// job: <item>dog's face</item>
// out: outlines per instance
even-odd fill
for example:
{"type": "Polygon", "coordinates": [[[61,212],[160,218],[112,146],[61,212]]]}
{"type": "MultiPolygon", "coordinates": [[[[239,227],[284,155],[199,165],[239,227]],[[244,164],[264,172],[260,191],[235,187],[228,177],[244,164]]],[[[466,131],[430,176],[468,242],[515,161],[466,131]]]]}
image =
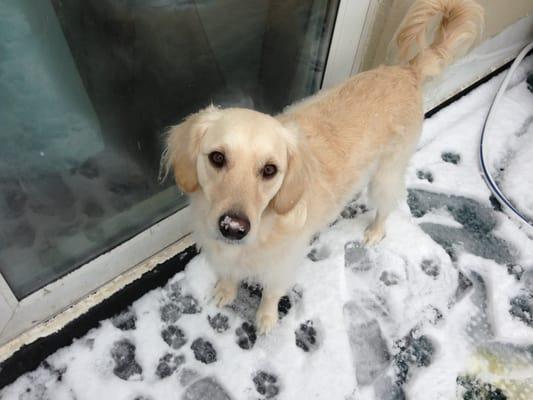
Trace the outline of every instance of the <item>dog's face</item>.
{"type": "Polygon", "coordinates": [[[206,204],[206,218],[204,222],[211,238],[218,239],[231,244],[249,244],[256,240],[262,217],[266,209],[270,207],[279,214],[285,214],[295,206],[302,194],[304,182],[304,170],[299,152],[295,135],[274,118],[265,114],[245,109],[229,109],[223,110],[209,107],[171,129],[167,145],[167,163],[172,166],[178,186],[185,192],[200,192],[206,204]]]}

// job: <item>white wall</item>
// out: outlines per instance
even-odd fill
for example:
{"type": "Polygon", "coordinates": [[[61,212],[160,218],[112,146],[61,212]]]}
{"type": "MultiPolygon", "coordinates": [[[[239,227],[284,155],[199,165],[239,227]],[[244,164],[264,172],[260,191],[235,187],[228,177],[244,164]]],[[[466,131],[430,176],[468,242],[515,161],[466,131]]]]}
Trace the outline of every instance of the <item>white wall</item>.
{"type": "MultiPolygon", "coordinates": [[[[465,57],[460,59],[454,64],[446,69],[440,77],[426,84],[425,89],[425,109],[429,110],[515,57],[523,46],[533,40],[533,0],[477,0],[485,8],[485,25],[483,35],[476,47],[465,57]]],[[[359,44],[358,53],[352,69],[352,74],[372,68],[387,63],[389,45],[406,12],[414,0],[371,0],[371,5],[368,10],[367,15],[366,27],[359,44]]]]}

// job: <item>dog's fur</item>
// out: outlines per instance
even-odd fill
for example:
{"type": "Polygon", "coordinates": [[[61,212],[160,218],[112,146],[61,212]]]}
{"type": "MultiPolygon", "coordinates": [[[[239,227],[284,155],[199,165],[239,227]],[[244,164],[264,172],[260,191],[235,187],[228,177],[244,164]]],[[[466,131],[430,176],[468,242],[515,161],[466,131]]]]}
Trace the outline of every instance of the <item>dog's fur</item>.
{"type": "Polygon", "coordinates": [[[346,202],[369,183],[368,196],[377,210],[375,219],[365,231],[365,242],[370,245],[379,242],[385,234],[385,220],[404,194],[404,173],[420,134],[423,119],[421,85],[427,77],[437,75],[463,45],[470,46],[482,25],[483,11],[473,0],[418,0],[410,9],[396,36],[400,56],[410,60],[403,66],[384,66],[357,75],[340,85],[294,105],[276,117],[245,109],[232,108],[223,110],[211,106],[189,117],[181,124],[171,128],[164,157],[167,171],[172,168],[179,187],[190,196],[196,240],[219,277],[214,293],[215,300],[220,307],[234,300],[239,280],[250,279],[263,284],[263,295],[256,322],[260,333],[268,332],[277,322],[277,306],[279,299],[294,282],[297,266],[312,235],[336,217],[346,202]],[[225,213],[236,210],[249,218],[251,227],[249,234],[238,242],[229,242],[219,232],[219,217],[225,213]],[[440,14],[441,20],[432,44],[428,47],[424,43],[428,24],[440,14]],[[208,155],[215,150],[225,154],[228,164],[221,169],[215,169],[209,162],[208,155]],[[263,179],[261,170],[266,163],[277,165],[278,173],[271,179],[263,179]],[[422,48],[413,58],[408,57],[416,43],[422,48]]]}

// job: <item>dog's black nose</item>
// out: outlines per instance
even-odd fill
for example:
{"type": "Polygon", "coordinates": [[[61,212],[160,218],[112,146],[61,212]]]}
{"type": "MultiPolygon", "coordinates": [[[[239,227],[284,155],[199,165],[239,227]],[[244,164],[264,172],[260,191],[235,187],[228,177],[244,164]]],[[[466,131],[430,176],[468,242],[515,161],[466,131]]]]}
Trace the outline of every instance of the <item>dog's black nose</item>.
{"type": "Polygon", "coordinates": [[[248,218],[241,214],[229,213],[221,216],[219,220],[219,229],[223,236],[228,239],[233,240],[240,240],[245,237],[248,233],[250,229],[250,222],[248,218]]]}

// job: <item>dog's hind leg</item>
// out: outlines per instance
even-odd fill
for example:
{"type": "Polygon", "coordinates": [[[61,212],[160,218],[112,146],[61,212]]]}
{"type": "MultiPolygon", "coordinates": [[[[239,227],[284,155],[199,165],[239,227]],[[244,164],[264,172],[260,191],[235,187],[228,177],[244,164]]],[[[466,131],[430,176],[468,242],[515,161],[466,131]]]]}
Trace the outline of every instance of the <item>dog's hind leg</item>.
{"type": "Polygon", "coordinates": [[[385,222],[391,212],[395,209],[402,198],[405,198],[405,171],[414,147],[414,143],[403,144],[395,146],[392,150],[383,155],[375,173],[371,179],[368,192],[370,201],[376,209],[376,215],[374,220],[366,229],[364,237],[365,244],[370,245],[374,245],[381,241],[385,234],[385,222]]]}

